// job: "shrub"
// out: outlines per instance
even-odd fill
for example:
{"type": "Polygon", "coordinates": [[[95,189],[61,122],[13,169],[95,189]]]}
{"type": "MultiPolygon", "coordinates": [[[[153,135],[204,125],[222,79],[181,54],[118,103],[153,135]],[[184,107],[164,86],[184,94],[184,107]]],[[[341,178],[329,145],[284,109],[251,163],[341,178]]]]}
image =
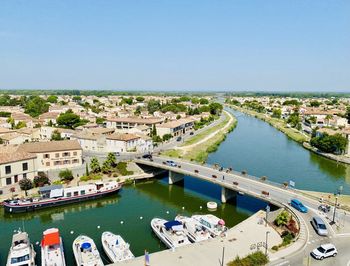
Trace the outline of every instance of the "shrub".
{"type": "Polygon", "coordinates": [[[277,251],[278,251],[279,247],[279,246],[276,245],[272,247],[272,250],[277,251]]]}
{"type": "Polygon", "coordinates": [[[274,222],[277,226],[282,226],[287,225],[287,224],[289,220],[289,213],[286,211],[282,211],[276,218],[274,222]]]}
{"type": "Polygon", "coordinates": [[[61,181],[68,182],[66,181],[70,181],[74,179],[72,171],[68,169],[64,169],[66,170],[62,170],[59,172],[59,176],[61,180],[61,181]]]}
{"type": "Polygon", "coordinates": [[[237,256],[236,259],[228,263],[227,266],[260,266],[265,265],[269,262],[268,258],[265,254],[260,251],[259,251],[249,254],[249,255],[242,259],[237,256]]]}
{"type": "Polygon", "coordinates": [[[128,175],[132,175],[133,173],[133,171],[128,171],[127,168],[127,163],[125,162],[119,162],[117,165],[118,172],[122,175],[124,176],[128,175]]]}
{"type": "Polygon", "coordinates": [[[37,175],[39,176],[35,176],[33,181],[34,187],[41,187],[45,185],[46,184],[50,184],[50,180],[49,179],[44,173],[40,173],[40,174],[37,175]]]}

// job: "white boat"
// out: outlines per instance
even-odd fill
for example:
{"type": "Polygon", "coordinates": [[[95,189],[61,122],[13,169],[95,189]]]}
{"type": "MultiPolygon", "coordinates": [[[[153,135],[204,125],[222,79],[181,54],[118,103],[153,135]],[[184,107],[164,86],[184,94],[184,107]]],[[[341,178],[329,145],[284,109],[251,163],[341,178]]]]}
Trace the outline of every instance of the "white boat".
{"type": "Polygon", "coordinates": [[[134,256],[130,250],[130,245],[124,241],[124,240],[120,235],[116,235],[110,232],[103,232],[101,239],[103,248],[109,259],[114,263],[132,259],[134,258],[134,256]]]}
{"type": "Polygon", "coordinates": [[[48,229],[43,232],[43,238],[41,242],[41,256],[42,266],[64,266],[66,265],[64,255],[62,239],[60,236],[59,231],[57,228],[50,228],[52,229],[48,229]]]}
{"type": "Polygon", "coordinates": [[[213,237],[215,237],[225,233],[227,229],[224,220],[221,219],[211,214],[208,214],[204,215],[193,215],[192,218],[197,221],[212,234],[213,237]]]}
{"type": "Polygon", "coordinates": [[[96,246],[93,240],[87,236],[83,235],[79,235],[73,242],[73,252],[75,257],[76,263],[79,266],[102,266],[104,265],[96,246]]]}
{"type": "Polygon", "coordinates": [[[153,230],[155,233],[164,244],[169,248],[174,248],[187,245],[191,243],[188,238],[184,230],[182,223],[178,221],[167,221],[163,219],[159,218],[153,218],[151,222],[151,226],[153,230]]]}
{"type": "Polygon", "coordinates": [[[200,242],[212,238],[210,232],[204,226],[194,219],[190,217],[178,215],[175,218],[175,220],[181,222],[183,225],[185,232],[192,243],[193,242],[200,242]]]}
{"type": "Polygon", "coordinates": [[[35,264],[35,258],[36,254],[30,241],[28,234],[25,232],[19,232],[13,235],[11,247],[8,256],[7,262],[6,266],[24,266],[22,265],[34,266],[35,264]]]}

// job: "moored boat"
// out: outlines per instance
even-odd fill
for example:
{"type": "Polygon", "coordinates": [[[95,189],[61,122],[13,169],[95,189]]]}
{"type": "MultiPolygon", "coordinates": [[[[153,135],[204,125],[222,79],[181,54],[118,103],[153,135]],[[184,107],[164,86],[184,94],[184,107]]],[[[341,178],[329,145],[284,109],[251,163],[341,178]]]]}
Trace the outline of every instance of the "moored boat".
{"type": "Polygon", "coordinates": [[[96,246],[93,240],[87,236],[83,235],[79,235],[73,242],[72,246],[75,259],[78,266],[100,266],[104,265],[96,246]]]}
{"type": "Polygon", "coordinates": [[[204,226],[194,219],[190,217],[179,215],[175,216],[175,220],[181,222],[183,225],[185,232],[192,243],[193,242],[200,242],[212,238],[210,233],[204,226]]]}
{"type": "Polygon", "coordinates": [[[124,240],[120,235],[116,235],[110,232],[103,232],[101,239],[103,248],[109,259],[114,263],[132,259],[134,258],[134,256],[130,250],[130,245],[124,241],[124,240]]]}
{"type": "Polygon", "coordinates": [[[213,237],[218,236],[225,233],[227,229],[224,220],[221,219],[211,214],[208,214],[204,215],[194,215],[190,218],[192,218],[200,223],[203,227],[207,229],[213,237]]]}
{"type": "Polygon", "coordinates": [[[43,237],[41,243],[41,261],[42,261],[41,265],[44,266],[64,266],[66,265],[64,255],[62,238],[60,237],[59,230],[56,228],[52,228],[45,230],[43,233],[43,237]]]}
{"type": "Polygon", "coordinates": [[[118,182],[114,181],[109,182],[98,182],[91,184],[84,185],[72,187],[68,187],[64,188],[61,185],[57,186],[48,186],[39,188],[40,197],[36,198],[21,199],[17,199],[5,200],[3,204],[5,211],[11,213],[17,213],[33,211],[39,209],[69,204],[71,203],[84,201],[101,197],[116,193],[120,190],[121,186],[118,182]]]}
{"type": "Polygon", "coordinates": [[[178,221],[167,221],[163,219],[159,218],[153,218],[151,222],[151,226],[153,231],[164,244],[169,248],[174,248],[187,245],[191,243],[188,238],[184,230],[182,223],[178,221]]]}
{"type": "Polygon", "coordinates": [[[6,266],[24,266],[22,265],[29,266],[34,266],[35,264],[35,258],[36,254],[34,250],[33,246],[30,242],[29,235],[25,232],[19,232],[13,235],[11,247],[9,252],[6,266]]]}

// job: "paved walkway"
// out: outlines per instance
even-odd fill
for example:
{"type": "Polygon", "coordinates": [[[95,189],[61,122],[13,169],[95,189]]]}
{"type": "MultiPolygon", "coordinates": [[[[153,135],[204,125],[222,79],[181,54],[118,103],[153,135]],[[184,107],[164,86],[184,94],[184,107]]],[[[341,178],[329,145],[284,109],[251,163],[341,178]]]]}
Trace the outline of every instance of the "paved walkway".
{"type": "MultiPolygon", "coordinates": [[[[243,257],[257,250],[258,249],[265,252],[266,231],[269,231],[268,240],[269,247],[280,244],[282,240],[277,232],[271,226],[266,226],[262,219],[266,216],[264,211],[260,211],[234,227],[228,230],[226,237],[220,237],[203,242],[189,245],[184,247],[178,248],[174,251],[168,250],[154,253],[150,255],[150,261],[152,266],[192,266],[196,265],[207,266],[219,265],[222,257],[223,247],[225,247],[225,252],[224,265],[238,256],[243,257]]],[[[129,266],[144,265],[144,257],[142,256],[133,260],[121,263],[114,264],[114,265],[129,266]]]]}

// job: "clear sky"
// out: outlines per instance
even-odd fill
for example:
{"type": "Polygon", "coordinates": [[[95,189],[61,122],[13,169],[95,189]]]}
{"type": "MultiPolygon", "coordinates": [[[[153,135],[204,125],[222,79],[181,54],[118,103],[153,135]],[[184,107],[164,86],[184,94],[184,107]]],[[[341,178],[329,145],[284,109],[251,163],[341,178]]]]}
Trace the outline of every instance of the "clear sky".
{"type": "Polygon", "coordinates": [[[350,91],[350,0],[345,0],[240,0],[165,0],[161,1],[143,0],[108,1],[102,0],[91,1],[37,0],[0,0],[0,88],[47,89],[97,89],[184,90],[237,90],[350,91]]]}

